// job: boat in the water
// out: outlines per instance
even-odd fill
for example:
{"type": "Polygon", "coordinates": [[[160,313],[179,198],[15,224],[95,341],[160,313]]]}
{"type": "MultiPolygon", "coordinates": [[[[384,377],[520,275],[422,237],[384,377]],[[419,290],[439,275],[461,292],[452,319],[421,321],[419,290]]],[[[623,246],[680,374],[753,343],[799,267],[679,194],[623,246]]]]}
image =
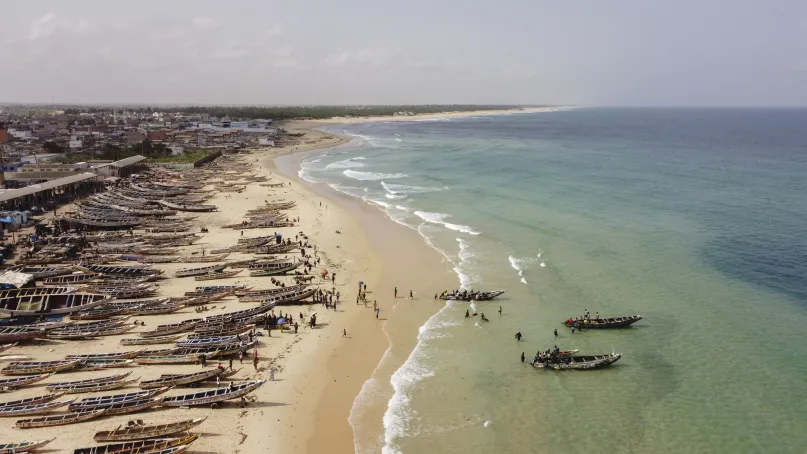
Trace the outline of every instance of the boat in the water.
{"type": "Polygon", "coordinates": [[[27,441],[12,443],[0,444],[0,454],[7,454],[26,453],[35,451],[52,442],[55,438],[47,439],[35,441],[27,441]]]}
{"type": "Polygon", "coordinates": [[[18,420],[16,423],[16,427],[22,429],[47,427],[77,423],[100,417],[105,412],[102,410],[96,410],[77,413],[72,413],[18,420]]]}
{"type": "Polygon", "coordinates": [[[619,353],[610,353],[612,354],[581,356],[573,356],[540,362],[542,361],[536,361],[531,364],[536,368],[541,369],[570,370],[589,370],[602,368],[610,365],[619,360],[623,356],[619,353]]]}
{"type": "Polygon", "coordinates": [[[72,454],[134,454],[157,453],[170,448],[189,445],[195,441],[199,436],[195,434],[192,434],[187,436],[178,438],[162,438],[142,440],[118,443],[98,446],[74,449],[72,454]]]}
{"type": "Polygon", "coordinates": [[[155,425],[142,425],[119,428],[113,430],[96,432],[93,439],[98,442],[107,442],[126,441],[143,440],[167,436],[179,433],[185,432],[205,421],[208,417],[202,417],[165,424],[155,425]]]}
{"type": "Polygon", "coordinates": [[[11,317],[37,317],[45,314],[52,315],[58,315],[87,310],[111,301],[111,298],[105,295],[85,293],[72,293],[68,294],[58,294],[16,297],[0,299],[0,313],[7,314],[11,317]]]}
{"type": "Polygon", "coordinates": [[[483,291],[465,291],[450,293],[444,293],[438,297],[444,300],[476,301],[486,301],[491,300],[505,293],[507,290],[500,289],[495,290],[482,292],[483,291]]]}
{"type": "Polygon", "coordinates": [[[239,398],[248,394],[262,386],[266,380],[257,380],[235,385],[231,384],[227,387],[223,387],[207,391],[167,397],[163,399],[162,406],[174,407],[200,405],[216,405],[220,402],[239,398]]]}
{"type": "Polygon", "coordinates": [[[639,315],[630,315],[632,316],[608,317],[605,318],[601,317],[592,319],[590,318],[568,319],[562,323],[569,328],[573,327],[579,330],[592,329],[606,329],[627,327],[643,319],[643,316],[639,315]]]}
{"type": "Polygon", "coordinates": [[[28,361],[12,362],[0,371],[3,375],[25,375],[44,374],[57,372],[75,368],[80,362],[80,360],[62,360],[58,361],[28,361]]]}

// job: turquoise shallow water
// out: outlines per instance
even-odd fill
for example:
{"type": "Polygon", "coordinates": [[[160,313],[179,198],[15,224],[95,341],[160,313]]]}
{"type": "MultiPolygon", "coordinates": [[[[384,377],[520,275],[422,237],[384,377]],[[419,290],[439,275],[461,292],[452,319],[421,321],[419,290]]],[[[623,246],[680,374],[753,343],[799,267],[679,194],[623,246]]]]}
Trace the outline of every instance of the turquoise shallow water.
{"type": "Polygon", "coordinates": [[[501,301],[477,303],[475,309],[488,315],[489,324],[463,318],[468,303],[450,303],[422,327],[417,349],[391,380],[396,394],[390,397],[383,441],[359,446],[369,452],[593,452],[804,452],[807,435],[807,333],[807,197],[807,110],[570,109],[546,113],[434,121],[353,125],[333,129],[356,138],[350,145],[307,156],[299,174],[310,181],[319,181],[373,204],[397,222],[414,229],[454,264],[460,286],[508,289],[501,301]],[[608,370],[586,372],[536,371],[518,361],[522,350],[528,357],[555,344],[587,353],[622,352],[625,357],[608,370]],[[639,314],[646,318],[631,329],[571,334],[559,322],[587,309],[605,316],[639,314]],[[526,336],[520,344],[512,338],[517,330],[526,336]]]}

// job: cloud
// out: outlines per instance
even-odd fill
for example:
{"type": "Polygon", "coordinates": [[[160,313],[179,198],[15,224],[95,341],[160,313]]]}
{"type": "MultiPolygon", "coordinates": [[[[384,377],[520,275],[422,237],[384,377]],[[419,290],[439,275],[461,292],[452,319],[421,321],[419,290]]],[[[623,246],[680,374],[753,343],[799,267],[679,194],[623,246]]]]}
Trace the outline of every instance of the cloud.
{"type": "Polygon", "coordinates": [[[271,28],[266,31],[266,35],[270,37],[275,36],[280,36],[284,34],[284,30],[281,24],[280,24],[275,23],[271,28]]]}
{"type": "Polygon", "coordinates": [[[192,23],[196,28],[209,29],[215,28],[218,26],[218,22],[214,19],[209,17],[195,17],[192,19],[192,23]]]}
{"type": "Polygon", "coordinates": [[[29,28],[28,38],[31,40],[48,37],[55,34],[78,34],[87,30],[89,26],[89,22],[84,18],[65,18],[56,16],[53,12],[49,12],[33,22],[29,28]]]}
{"type": "Polygon", "coordinates": [[[339,66],[343,66],[351,64],[364,65],[379,65],[386,64],[392,60],[396,53],[386,48],[368,49],[348,50],[344,50],[337,52],[325,57],[324,61],[325,65],[334,67],[339,66]]]}

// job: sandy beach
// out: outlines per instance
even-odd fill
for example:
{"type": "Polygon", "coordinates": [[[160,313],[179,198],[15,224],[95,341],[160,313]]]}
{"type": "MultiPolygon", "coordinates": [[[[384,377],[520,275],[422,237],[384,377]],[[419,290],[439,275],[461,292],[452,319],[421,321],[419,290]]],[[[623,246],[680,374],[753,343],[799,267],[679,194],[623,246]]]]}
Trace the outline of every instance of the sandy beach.
{"type": "MultiPolygon", "coordinates": [[[[268,379],[270,367],[275,369],[275,379],[249,396],[250,404],[242,409],[232,402],[217,410],[202,407],[151,411],[60,427],[23,430],[14,429],[10,419],[0,433],[7,440],[57,438],[59,450],[93,445],[92,438],[95,431],[114,428],[132,419],[141,419],[150,425],[204,416],[209,418],[197,431],[203,435],[194,443],[191,452],[354,452],[354,432],[348,420],[355,399],[368,378],[389,376],[407,357],[416,340],[417,327],[443,305],[432,298],[435,289],[453,286],[453,275],[437,253],[422,243],[415,233],[385,218],[380,212],[358,200],[343,196],[328,188],[304,184],[295,177],[299,154],[346,143],[348,139],[309,129],[310,122],[294,126],[306,134],[295,145],[255,150],[249,154],[222,158],[247,161],[253,165],[253,173],[270,177],[272,183],[285,183],[282,188],[268,188],[252,182],[240,193],[218,193],[207,202],[219,206],[216,212],[202,214],[192,223],[210,229],[198,243],[183,248],[183,255],[232,246],[241,236],[240,231],[220,227],[240,220],[248,210],[268,201],[293,200],[298,204],[287,215],[301,220],[293,227],[246,230],[246,238],[278,233],[289,239],[304,231],[322,262],[313,274],[325,269],[337,275],[334,284],[317,276],[312,285],[342,293],[337,310],[325,310],[321,305],[281,306],[274,310],[306,319],[314,312],[319,313],[317,329],[301,328],[298,334],[274,331],[272,337],[260,337],[259,368],[255,371],[249,357],[233,365],[241,370],[231,380],[268,379]],[[368,301],[376,301],[380,312],[377,320],[372,305],[356,304],[358,281],[366,283],[368,301]],[[393,298],[393,289],[398,286],[398,298],[393,298]],[[408,299],[409,290],[414,291],[414,299],[408,299]],[[274,163],[279,156],[280,170],[274,163]]],[[[197,315],[191,306],[171,314],[140,318],[146,325],[122,335],[83,341],[43,341],[14,348],[10,353],[25,354],[37,360],[58,360],[69,354],[109,352],[136,349],[119,345],[119,339],[152,329],[159,324],[173,323],[201,315],[208,316],[246,308],[233,297],[207,305],[211,310],[197,315]]],[[[200,285],[223,285],[244,284],[256,288],[271,288],[267,278],[251,278],[246,272],[232,278],[208,282],[172,277],[177,270],[197,265],[173,263],[153,265],[171,278],[160,281],[160,296],[178,297],[200,285]]],[[[46,382],[95,378],[125,371],[144,381],[169,373],[182,374],[201,370],[199,365],[162,365],[69,374],[46,382]]],[[[365,411],[356,425],[363,427],[359,436],[381,440],[383,404],[365,411]]],[[[43,386],[31,386],[14,392],[13,400],[45,394],[43,386]]],[[[234,253],[227,260],[243,260],[250,256],[234,253]]],[[[171,390],[168,395],[184,394],[187,390],[171,390]]],[[[291,278],[279,278],[290,285],[291,278]]]]}

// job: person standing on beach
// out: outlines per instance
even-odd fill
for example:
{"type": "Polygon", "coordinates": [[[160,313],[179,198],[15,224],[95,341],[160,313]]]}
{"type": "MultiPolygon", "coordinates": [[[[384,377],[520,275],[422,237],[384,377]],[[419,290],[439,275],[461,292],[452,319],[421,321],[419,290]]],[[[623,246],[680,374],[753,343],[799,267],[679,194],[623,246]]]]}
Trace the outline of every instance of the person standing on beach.
{"type": "Polygon", "coordinates": [[[378,301],[374,300],[374,311],[377,310],[377,302],[378,301]]]}
{"type": "Polygon", "coordinates": [[[376,320],[377,319],[379,318],[379,311],[380,311],[379,309],[375,309],[376,320]]]}
{"type": "Polygon", "coordinates": [[[515,337],[517,341],[521,341],[522,337],[522,335],[519,330],[515,335],[515,337]]]}
{"type": "Polygon", "coordinates": [[[394,289],[394,297],[397,298],[397,285],[394,289]]]}
{"type": "Polygon", "coordinates": [[[239,354],[239,358],[240,364],[243,364],[243,355],[244,357],[243,351],[240,351],[239,354]]]}
{"type": "Polygon", "coordinates": [[[232,370],[233,370],[233,360],[231,357],[229,360],[229,369],[232,370]]]}
{"type": "Polygon", "coordinates": [[[413,292],[410,288],[409,297],[411,299],[413,299],[413,292]]]}
{"type": "Polygon", "coordinates": [[[258,370],[258,366],[259,360],[257,356],[256,356],[253,361],[254,368],[257,373],[258,370]]]}
{"type": "Polygon", "coordinates": [[[347,338],[345,337],[347,337],[346,329],[343,329],[343,337],[347,338]]]}

